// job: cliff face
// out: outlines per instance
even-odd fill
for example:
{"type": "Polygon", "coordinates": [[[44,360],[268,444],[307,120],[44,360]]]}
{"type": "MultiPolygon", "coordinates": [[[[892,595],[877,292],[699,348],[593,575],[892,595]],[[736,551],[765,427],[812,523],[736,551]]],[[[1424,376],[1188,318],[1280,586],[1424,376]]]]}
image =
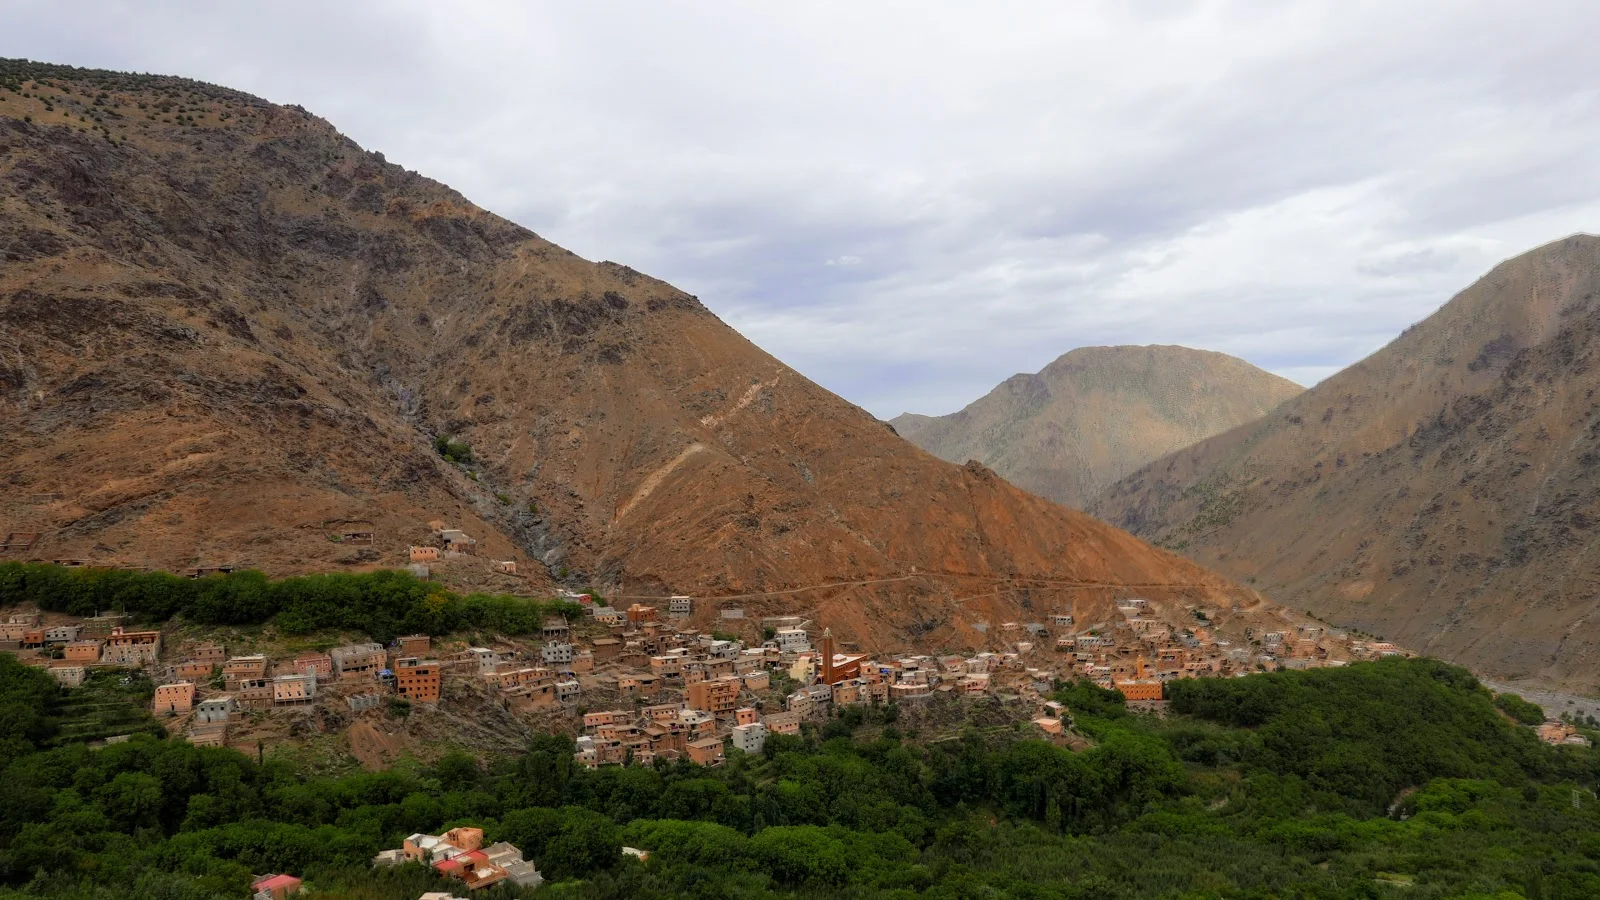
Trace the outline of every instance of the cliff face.
{"type": "Polygon", "coordinates": [[[1094,513],[1271,593],[1276,599],[1499,676],[1585,689],[1600,685],[1596,651],[1600,635],[1600,412],[1596,338],[1600,323],[1600,240],[1580,234],[1503,263],[1385,348],[1285,404],[1264,419],[1166,456],[1115,484],[1090,507],[1094,513]]]}
{"type": "Polygon", "coordinates": [[[1155,458],[1256,419],[1302,390],[1298,385],[1225,354],[1174,346],[1084,347],[1070,351],[1036,374],[1017,374],[955,414],[938,417],[905,414],[891,421],[900,434],[936,456],[954,462],[976,459],[1025,490],[1078,509],[1114,482],[1155,458]]]}
{"type": "Polygon", "coordinates": [[[752,613],[782,609],[824,618],[866,644],[969,644],[982,638],[972,623],[1075,605],[1087,616],[1132,590],[1161,602],[1264,609],[1256,595],[1122,532],[1019,491],[981,467],[948,465],[903,442],[888,427],[760,351],[684,292],[618,264],[588,262],[355,144],[309,113],[193,82],[12,64],[0,66],[16,90],[0,89],[0,476],[8,498],[0,530],[38,530],[45,536],[28,556],[165,567],[233,563],[284,573],[401,563],[406,544],[428,540],[430,519],[460,526],[483,543],[485,556],[520,560],[538,587],[558,578],[629,594],[745,595],[752,613]],[[471,446],[471,461],[460,466],[434,450],[440,436],[471,446]],[[349,527],[377,532],[373,547],[353,547],[330,539],[349,527]]]}

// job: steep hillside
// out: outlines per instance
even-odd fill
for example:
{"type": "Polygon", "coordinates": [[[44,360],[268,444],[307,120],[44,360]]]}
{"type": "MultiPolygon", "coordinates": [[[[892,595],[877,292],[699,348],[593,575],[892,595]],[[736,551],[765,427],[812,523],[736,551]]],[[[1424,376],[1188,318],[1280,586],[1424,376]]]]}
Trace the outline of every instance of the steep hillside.
{"type": "Polygon", "coordinates": [[[0,71],[0,303],[0,478],[7,500],[0,529],[42,532],[29,557],[166,567],[237,562],[281,573],[399,563],[408,543],[428,540],[430,519],[462,526],[494,557],[518,559],[536,576],[600,585],[625,597],[674,591],[737,600],[753,614],[779,608],[826,618],[868,645],[917,638],[929,646],[981,640],[974,624],[1069,606],[1089,616],[1133,590],[1157,600],[1267,610],[1252,593],[1092,519],[1023,493],[979,466],[949,466],[903,442],[885,425],[774,360],[717,319],[695,298],[617,263],[590,263],[355,144],[308,112],[185,80],[70,70],[11,61],[0,71]],[[471,446],[464,465],[434,452],[440,436],[471,446]],[[377,532],[371,548],[331,540],[352,525],[377,532]]]}
{"type": "Polygon", "coordinates": [[[1600,239],[1580,234],[1505,262],[1385,348],[1285,404],[1268,417],[1160,459],[1112,487],[1090,509],[1105,518],[1254,585],[1284,602],[1495,674],[1585,689],[1600,686],[1600,404],[1596,403],[1600,317],[1600,239]]]}
{"type": "Polygon", "coordinates": [[[1225,354],[1174,346],[1081,347],[1065,354],[1036,374],[1017,374],[958,412],[940,418],[905,414],[891,421],[900,434],[936,456],[954,462],[977,459],[1018,486],[1073,508],[1080,508],[1115,481],[1156,458],[1255,419],[1302,390],[1298,385],[1225,354]]]}

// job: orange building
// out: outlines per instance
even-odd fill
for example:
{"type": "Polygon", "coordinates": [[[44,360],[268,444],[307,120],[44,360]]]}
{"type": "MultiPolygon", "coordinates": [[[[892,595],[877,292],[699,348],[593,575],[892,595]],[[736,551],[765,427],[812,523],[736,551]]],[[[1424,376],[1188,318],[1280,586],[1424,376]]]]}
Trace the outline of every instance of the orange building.
{"type": "Polygon", "coordinates": [[[398,637],[398,655],[402,657],[416,657],[421,658],[431,650],[431,636],[424,634],[415,634],[398,637]]]}
{"type": "Polygon", "coordinates": [[[1127,701],[1158,701],[1163,699],[1163,684],[1158,681],[1140,680],[1142,681],[1119,681],[1114,683],[1114,688],[1121,693],[1127,701]]]}
{"type": "Polygon", "coordinates": [[[195,695],[195,684],[188,682],[178,682],[156,686],[152,710],[157,714],[170,713],[176,714],[189,712],[192,708],[195,695]]]}
{"type": "Polygon", "coordinates": [[[629,607],[626,613],[627,621],[636,624],[656,621],[660,612],[654,607],[635,603],[629,607]]]}
{"type": "Polygon", "coordinates": [[[414,702],[429,703],[436,703],[440,700],[442,675],[440,662],[433,660],[424,661],[409,658],[399,660],[395,669],[396,689],[398,694],[414,702]]]}
{"type": "Polygon", "coordinates": [[[691,761],[702,766],[713,766],[720,765],[725,758],[722,740],[715,738],[707,738],[691,742],[687,746],[688,755],[691,761]]]}
{"type": "Polygon", "coordinates": [[[299,674],[311,674],[320,679],[330,679],[333,674],[333,665],[331,656],[325,653],[306,652],[297,656],[290,667],[293,672],[299,674]]]}
{"type": "Polygon", "coordinates": [[[228,681],[251,679],[259,679],[265,677],[268,664],[265,655],[254,655],[231,658],[227,660],[223,668],[224,677],[228,681]]]}
{"type": "Polygon", "coordinates": [[[317,680],[313,673],[280,675],[273,679],[273,703],[277,705],[293,705],[313,702],[315,697],[317,680]]]}
{"type": "Polygon", "coordinates": [[[655,675],[645,674],[619,676],[618,687],[622,692],[644,698],[651,698],[659,695],[661,691],[661,679],[655,675]]]}
{"type": "Polygon", "coordinates": [[[191,660],[213,664],[222,664],[226,658],[226,651],[224,646],[216,643],[204,643],[196,646],[188,655],[191,660]]]}
{"type": "Polygon", "coordinates": [[[836,654],[830,628],[825,628],[819,646],[819,669],[818,676],[822,684],[831,685],[859,677],[861,665],[864,656],[852,656],[836,654]]]}
{"type": "Polygon", "coordinates": [[[760,721],[760,716],[756,709],[748,707],[736,709],[735,714],[736,725],[747,725],[756,723],[760,721]]]}
{"type": "Polygon", "coordinates": [[[299,892],[302,885],[302,879],[286,874],[274,874],[261,877],[252,882],[251,888],[255,897],[265,897],[271,900],[284,900],[288,897],[299,892]]]}
{"type": "Polygon", "coordinates": [[[704,711],[718,717],[726,716],[733,713],[736,707],[742,680],[736,677],[729,677],[695,683],[688,685],[688,706],[693,709],[704,711]]]}
{"type": "Polygon", "coordinates": [[[214,667],[211,663],[193,660],[187,660],[177,664],[174,668],[174,674],[181,680],[207,679],[212,675],[214,667]]]}
{"type": "Polygon", "coordinates": [[[64,648],[64,659],[69,662],[84,664],[91,664],[99,662],[102,649],[102,642],[98,640],[84,640],[67,643],[64,648]]]}

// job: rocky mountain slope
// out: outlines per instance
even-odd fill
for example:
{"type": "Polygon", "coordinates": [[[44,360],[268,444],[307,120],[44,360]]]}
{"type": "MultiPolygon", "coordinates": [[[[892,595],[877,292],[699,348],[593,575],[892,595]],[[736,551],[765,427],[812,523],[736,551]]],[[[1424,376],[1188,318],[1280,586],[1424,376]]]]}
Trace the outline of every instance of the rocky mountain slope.
{"type": "Polygon", "coordinates": [[[891,421],[900,434],[936,456],[956,463],[976,459],[1023,489],[1078,509],[1114,482],[1156,458],[1255,419],[1302,390],[1298,385],[1225,354],[1176,346],[1078,347],[1035,374],[1017,374],[955,414],[937,417],[905,414],[891,421]]]}
{"type": "Polygon", "coordinates": [[[1257,596],[1181,558],[1019,490],[980,466],[954,467],[913,448],[872,416],[832,395],[743,339],[691,296],[620,264],[588,262],[355,144],[309,112],[186,80],[73,70],[12,61],[0,64],[0,477],[6,497],[0,531],[35,530],[44,535],[26,556],[173,568],[227,562],[283,573],[400,563],[408,544],[430,539],[430,519],[458,525],[482,542],[485,556],[519,560],[536,590],[553,579],[595,584],[624,597],[686,592],[758,613],[781,609],[824,619],[868,647],[912,640],[932,647],[982,640],[978,624],[1065,608],[1109,616],[1112,599],[1135,591],[1181,614],[1183,604],[1268,611],[1257,596]],[[377,533],[370,548],[333,540],[352,527],[377,533]],[[434,449],[441,436],[464,446],[450,460],[434,449]]]}
{"type": "Polygon", "coordinates": [[[1276,599],[1499,676],[1588,690],[1600,685],[1600,404],[1595,397],[1600,384],[1600,238],[1578,234],[1505,262],[1380,351],[1283,405],[1268,417],[1169,455],[1124,479],[1098,498],[1091,511],[1271,593],[1276,599]]]}

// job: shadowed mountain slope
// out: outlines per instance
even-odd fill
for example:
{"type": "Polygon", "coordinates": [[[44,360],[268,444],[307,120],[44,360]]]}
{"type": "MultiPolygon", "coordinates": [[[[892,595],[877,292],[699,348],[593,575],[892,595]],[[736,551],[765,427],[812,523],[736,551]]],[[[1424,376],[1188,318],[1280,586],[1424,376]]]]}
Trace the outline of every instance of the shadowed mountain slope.
{"type": "Polygon", "coordinates": [[[1268,417],[1164,457],[1115,484],[1090,507],[1098,515],[1260,588],[1283,602],[1500,676],[1590,690],[1600,681],[1600,405],[1595,396],[1600,384],[1600,238],[1579,234],[1506,261],[1383,349],[1281,406],[1268,417]]]}

